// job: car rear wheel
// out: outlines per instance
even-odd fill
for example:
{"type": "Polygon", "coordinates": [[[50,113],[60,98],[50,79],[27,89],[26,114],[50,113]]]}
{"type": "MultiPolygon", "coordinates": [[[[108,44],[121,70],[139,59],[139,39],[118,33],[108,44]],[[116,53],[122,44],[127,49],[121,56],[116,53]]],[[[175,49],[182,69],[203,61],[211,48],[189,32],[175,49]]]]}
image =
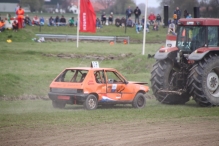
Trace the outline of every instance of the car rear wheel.
{"type": "Polygon", "coordinates": [[[91,94],[92,95],[88,95],[88,96],[84,103],[84,108],[88,110],[93,110],[97,108],[97,104],[98,104],[96,96],[91,94]]]}
{"type": "Polygon", "coordinates": [[[135,108],[144,108],[146,104],[146,99],[143,93],[138,93],[135,97],[133,101],[132,106],[135,108]]]}

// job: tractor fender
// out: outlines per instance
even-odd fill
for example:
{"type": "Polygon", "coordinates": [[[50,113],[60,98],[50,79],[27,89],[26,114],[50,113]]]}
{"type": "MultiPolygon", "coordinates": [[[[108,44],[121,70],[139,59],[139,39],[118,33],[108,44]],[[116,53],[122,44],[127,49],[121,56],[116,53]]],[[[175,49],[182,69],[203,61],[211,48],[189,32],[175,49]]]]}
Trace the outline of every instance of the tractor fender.
{"type": "Polygon", "coordinates": [[[162,48],[157,51],[154,57],[154,58],[158,60],[162,60],[167,58],[171,56],[172,59],[172,55],[176,56],[173,54],[177,54],[176,53],[179,49],[176,47],[172,47],[170,48],[162,48]]]}
{"type": "Polygon", "coordinates": [[[198,53],[195,51],[191,53],[188,58],[190,60],[201,60],[204,56],[210,52],[211,51],[207,51],[202,53],[198,53]]]}

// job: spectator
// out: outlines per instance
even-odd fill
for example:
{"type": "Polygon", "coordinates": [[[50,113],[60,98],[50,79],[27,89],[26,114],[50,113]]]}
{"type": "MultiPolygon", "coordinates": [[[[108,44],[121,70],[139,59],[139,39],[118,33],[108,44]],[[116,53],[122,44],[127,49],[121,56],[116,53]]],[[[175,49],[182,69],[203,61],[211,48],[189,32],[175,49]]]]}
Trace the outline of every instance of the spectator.
{"type": "Polygon", "coordinates": [[[141,25],[144,26],[144,24],[145,20],[144,15],[141,20],[141,25]]]}
{"type": "Polygon", "coordinates": [[[5,29],[5,24],[4,20],[1,20],[0,23],[0,32],[3,32],[5,29]]]}
{"type": "Polygon", "coordinates": [[[37,15],[34,17],[33,16],[32,24],[35,25],[40,25],[40,21],[37,15]]]}
{"type": "Polygon", "coordinates": [[[153,30],[158,31],[158,24],[155,22],[153,25],[153,30]]]}
{"type": "Polygon", "coordinates": [[[41,17],[40,20],[40,25],[43,26],[45,25],[45,21],[43,17],[41,17]]]}
{"type": "Polygon", "coordinates": [[[55,26],[55,23],[53,18],[52,15],[49,19],[48,27],[49,26],[55,26]]]}
{"type": "Polygon", "coordinates": [[[74,26],[74,17],[73,17],[69,19],[69,26],[72,26],[70,27],[74,26]]]}
{"type": "MultiPolygon", "coordinates": [[[[141,20],[141,24],[143,28],[144,28],[144,26],[145,20],[144,15],[141,20]]],[[[146,22],[146,31],[149,32],[149,26],[150,26],[149,22],[146,22]]]]}
{"type": "Polygon", "coordinates": [[[24,11],[21,6],[20,6],[18,10],[16,11],[18,23],[18,28],[20,28],[18,29],[23,28],[23,23],[24,15],[24,11]]]}
{"type": "Polygon", "coordinates": [[[175,24],[177,25],[178,21],[181,17],[181,10],[180,12],[179,7],[176,7],[176,11],[175,9],[174,14],[176,14],[174,17],[175,24]]]}
{"type": "Polygon", "coordinates": [[[56,16],[55,20],[54,21],[56,26],[59,26],[60,21],[59,16],[56,16]]]}
{"type": "Polygon", "coordinates": [[[26,15],[24,20],[25,24],[29,25],[33,25],[31,23],[31,20],[28,15],[26,15]]]}
{"type": "Polygon", "coordinates": [[[153,25],[156,19],[156,16],[151,12],[149,16],[148,17],[150,25],[153,25]]]}
{"type": "Polygon", "coordinates": [[[170,18],[168,21],[168,27],[172,22],[172,20],[170,18]]]}
{"type": "Polygon", "coordinates": [[[191,14],[188,14],[187,18],[186,16],[187,19],[192,18],[191,14]]]}
{"type": "Polygon", "coordinates": [[[134,25],[132,20],[131,19],[130,17],[127,21],[126,25],[128,26],[126,27],[133,27],[134,25]]]}
{"type": "Polygon", "coordinates": [[[135,10],[134,9],[135,19],[135,23],[138,24],[139,24],[139,18],[141,14],[141,11],[137,6],[135,10]]]}
{"type": "Polygon", "coordinates": [[[8,15],[6,16],[9,24],[11,24],[11,15],[10,14],[6,14],[8,15]]]}
{"type": "Polygon", "coordinates": [[[101,28],[101,23],[99,18],[96,18],[96,27],[97,29],[101,28]]]}
{"type": "Polygon", "coordinates": [[[120,27],[121,25],[121,19],[119,19],[118,16],[115,20],[115,26],[120,27]]]}
{"type": "Polygon", "coordinates": [[[108,19],[109,25],[112,25],[113,23],[113,13],[112,11],[108,19]]]}
{"type": "Polygon", "coordinates": [[[12,27],[13,31],[17,32],[18,28],[18,24],[16,20],[14,20],[12,24],[12,27]]]}
{"type": "Polygon", "coordinates": [[[185,11],[184,9],[184,18],[188,18],[187,17],[189,14],[186,9],[185,11]]]}
{"type": "Polygon", "coordinates": [[[65,26],[66,24],[66,20],[62,14],[62,16],[60,20],[60,26],[65,26]]]}
{"type": "Polygon", "coordinates": [[[169,23],[168,34],[176,35],[175,30],[176,26],[174,21],[172,21],[170,25],[169,23]]]}
{"type": "Polygon", "coordinates": [[[126,9],[126,19],[130,18],[133,12],[130,6],[126,9]]]}
{"type": "Polygon", "coordinates": [[[158,25],[159,26],[161,22],[162,18],[161,18],[160,14],[157,14],[156,18],[156,22],[158,25]]]}
{"type": "Polygon", "coordinates": [[[121,19],[121,26],[124,27],[126,26],[126,20],[123,16],[121,19]]]}
{"type": "Polygon", "coordinates": [[[101,14],[101,19],[102,25],[105,25],[106,23],[106,16],[104,11],[102,15],[101,14]]]}
{"type": "Polygon", "coordinates": [[[138,24],[135,25],[136,29],[137,34],[138,33],[142,30],[143,26],[142,25],[138,23],[138,24]]]}

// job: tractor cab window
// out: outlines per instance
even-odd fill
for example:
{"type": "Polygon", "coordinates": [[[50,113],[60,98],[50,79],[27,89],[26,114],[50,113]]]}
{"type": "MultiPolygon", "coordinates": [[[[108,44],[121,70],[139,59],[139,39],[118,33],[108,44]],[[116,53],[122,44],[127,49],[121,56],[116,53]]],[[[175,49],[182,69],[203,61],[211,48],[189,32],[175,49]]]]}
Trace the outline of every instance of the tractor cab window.
{"type": "Polygon", "coordinates": [[[219,46],[218,38],[218,34],[219,32],[218,27],[208,27],[208,46],[211,47],[215,47],[219,46]]]}
{"type": "Polygon", "coordinates": [[[106,71],[107,78],[108,80],[108,84],[116,84],[121,83],[119,84],[124,83],[125,83],[125,79],[122,78],[117,72],[111,71],[106,71]]]}
{"type": "Polygon", "coordinates": [[[187,51],[191,52],[199,48],[204,46],[205,44],[206,31],[206,27],[198,26],[180,26],[178,33],[177,43],[177,47],[181,50],[183,51],[187,51]]]}
{"type": "Polygon", "coordinates": [[[54,81],[59,82],[83,82],[83,81],[85,78],[88,72],[87,70],[78,70],[72,69],[68,69],[66,70],[62,73],[61,73],[57,79],[54,81]]]}

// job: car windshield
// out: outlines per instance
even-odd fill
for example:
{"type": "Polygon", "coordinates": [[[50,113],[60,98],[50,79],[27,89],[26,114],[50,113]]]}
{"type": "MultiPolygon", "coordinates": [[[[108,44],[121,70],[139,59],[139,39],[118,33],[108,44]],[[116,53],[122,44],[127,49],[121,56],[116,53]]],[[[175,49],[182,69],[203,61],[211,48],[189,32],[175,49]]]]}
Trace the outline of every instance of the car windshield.
{"type": "Polygon", "coordinates": [[[207,33],[206,28],[208,27],[198,26],[178,26],[180,27],[178,31],[177,43],[177,47],[181,50],[183,51],[187,51],[191,52],[197,49],[198,48],[203,47],[206,43],[206,36],[207,38],[206,31],[207,33]]]}
{"type": "Polygon", "coordinates": [[[83,81],[85,78],[88,72],[88,70],[82,70],[72,69],[69,69],[65,70],[62,74],[61,73],[55,81],[56,82],[76,82],[74,83],[79,82],[83,82],[83,81]]]}

